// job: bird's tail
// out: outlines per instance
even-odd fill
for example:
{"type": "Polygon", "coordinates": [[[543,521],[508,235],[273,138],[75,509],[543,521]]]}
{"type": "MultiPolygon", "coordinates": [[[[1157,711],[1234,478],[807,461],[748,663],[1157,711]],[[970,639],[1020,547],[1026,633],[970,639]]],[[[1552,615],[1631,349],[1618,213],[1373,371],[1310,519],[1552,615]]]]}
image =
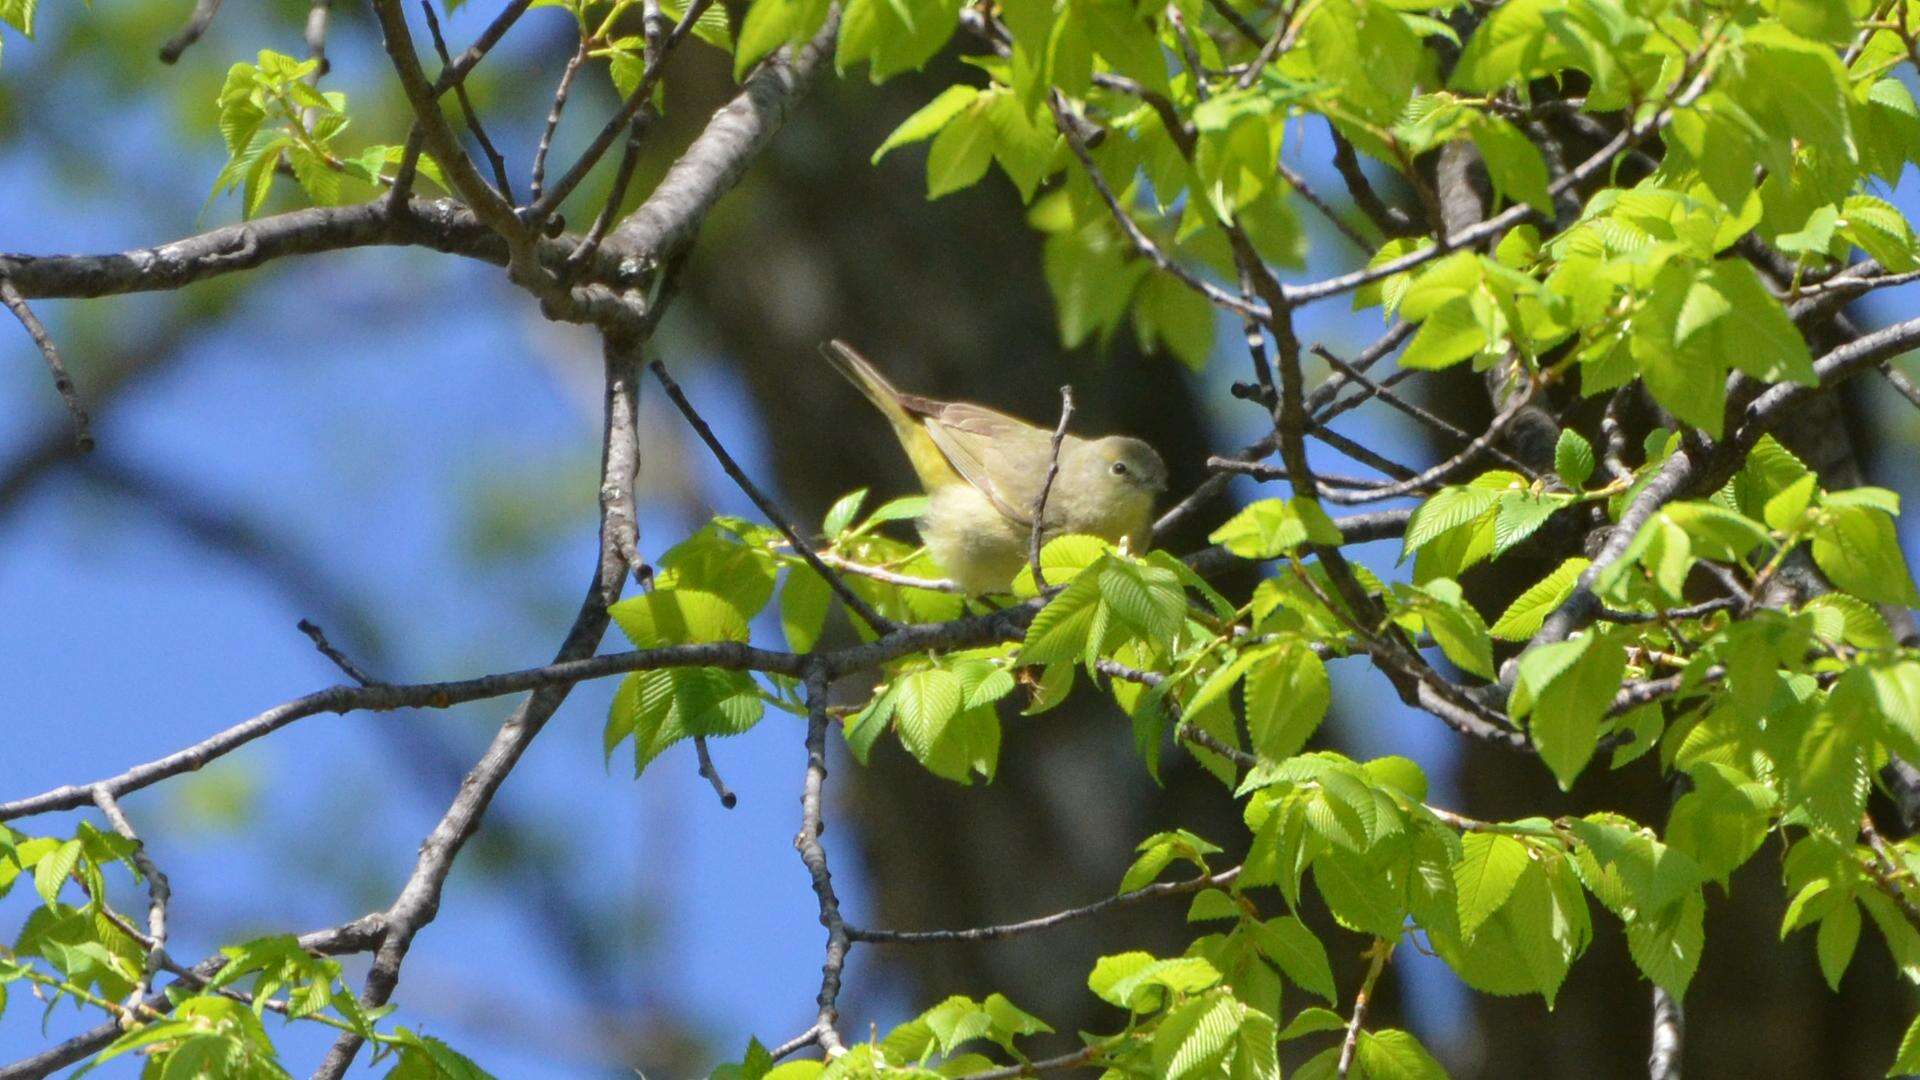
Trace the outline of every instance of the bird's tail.
{"type": "Polygon", "coordinates": [[[836,339],[823,345],[821,351],[840,373],[862,392],[888,420],[926,490],[930,492],[961,479],[926,429],[925,424],[904,405],[902,395],[877,369],[874,365],[845,342],[836,339]]]}

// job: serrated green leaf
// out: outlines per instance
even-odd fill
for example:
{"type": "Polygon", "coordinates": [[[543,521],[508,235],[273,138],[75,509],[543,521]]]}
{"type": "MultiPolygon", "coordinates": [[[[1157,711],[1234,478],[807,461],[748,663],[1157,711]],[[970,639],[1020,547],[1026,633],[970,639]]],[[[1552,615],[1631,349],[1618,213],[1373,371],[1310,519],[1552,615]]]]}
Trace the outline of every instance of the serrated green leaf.
{"type": "Polygon", "coordinates": [[[1453,867],[1460,933],[1470,938],[1487,919],[1505,903],[1529,862],[1526,846],[1515,838],[1501,834],[1471,833],[1461,838],[1461,858],[1453,867]]]}
{"type": "Polygon", "coordinates": [[[1591,444],[1573,428],[1563,428],[1555,448],[1555,470],[1569,489],[1578,492],[1592,475],[1596,466],[1596,458],[1591,444]]]}

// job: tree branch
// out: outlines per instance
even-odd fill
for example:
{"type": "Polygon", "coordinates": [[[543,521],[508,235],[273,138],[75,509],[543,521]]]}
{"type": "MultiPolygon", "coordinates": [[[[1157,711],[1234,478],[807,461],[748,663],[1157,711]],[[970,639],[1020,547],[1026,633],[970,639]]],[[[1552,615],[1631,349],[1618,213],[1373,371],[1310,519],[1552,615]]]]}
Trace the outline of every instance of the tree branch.
{"type": "Polygon", "coordinates": [[[93,450],[94,444],[87,412],[80,402],[71,378],[51,336],[13,283],[5,260],[0,258],[0,300],[18,319],[40,351],[58,392],[72,419],[75,448],[82,453],[93,450]]]}
{"type": "Polygon", "coordinates": [[[666,372],[663,364],[656,359],[648,366],[672,401],[714,455],[725,472],[762,513],[785,537],[792,548],[822,577],[844,604],[878,634],[885,635],[897,629],[897,624],[877,612],[851,589],[834,569],[827,565],[772,502],[745,473],[725,449],[704,419],[691,404],[679,386],[666,372]]]}
{"type": "Polygon", "coordinates": [[[810,663],[805,678],[808,721],[806,741],[807,765],[802,797],[802,825],[793,843],[808,871],[818,901],[820,920],[828,934],[819,995],[815,1038],[830,1058],[844,1051],[836,1026],[842,973],[851,942],[831,880],[827,859],[820,837],[824,830],[823,791],[826,776],[825,739],[831,721],[827,711],[828,676],[825,666],[810,663]]]}
{"type": "Polygon", "coordinates": [[[1049,462],[1041,488],[1032,511],[1032,524],[1029,540],[1029,564],[1037,591],[1044,592],[1047,588],[1040,562],[1041,549],[1043,544],[1045,513],[1059,470],[1061,449],[1074,410],[1073,393],[1071,385],[1062,385],[1060,391],[1062,405],[1057,425],[1051,438],[1049,462]]]}
{"type": "Polygon", "coordinates": [[[221,5],[221,0],[197,0],[187,22],[158,49],[158,58],[163,64],[174,65],[187,49],[199,41],[211,24],[221,5]]]}
{"type": "MultiPolygon", "coordinates": [[[[424,842],[412,873],[384,915],[384,933],[359,999],[366,1009],[386,1004],[398,983],[400,970],[414,937],[437,915],[442,889],[463,846],[475,833],[493,797],[540,730],[565,699],[572,684],[556,683],[537,688],[499,729],[490,745],[462,782],[457,796],[424,842]]],[[[605,375],[602,484],[631,490],[638,468],[638,344],[624,353],[609,352],[605,375]]],[[[557,652],[556,663],[584,659],[592,655],[609,622],[608,605],[620,592],[629,568],[615,538],[612,519],[602,511],[599,551],[593,579],[573,624],[557,652]]],[[[314,1076],[328,1080],[340,1080],[364,1041],[351,1031],[337,1039],[314,1076]]]]}

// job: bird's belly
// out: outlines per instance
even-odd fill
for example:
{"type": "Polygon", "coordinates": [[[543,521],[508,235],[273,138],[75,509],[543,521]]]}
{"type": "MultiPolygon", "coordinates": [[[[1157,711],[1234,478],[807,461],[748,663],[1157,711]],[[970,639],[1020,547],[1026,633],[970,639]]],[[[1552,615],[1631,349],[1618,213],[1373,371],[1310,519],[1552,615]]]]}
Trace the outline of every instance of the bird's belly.
{"type": "Polygon", "coordinates": [[[928,512],[921,520],[918,528],[934,560],[948,576],[970,594],[1005,591],[1027,559],[1029,536],[1027,528],[1009,520],[980,492],[966,483],[944,486],[931,495],[928,512]]]}

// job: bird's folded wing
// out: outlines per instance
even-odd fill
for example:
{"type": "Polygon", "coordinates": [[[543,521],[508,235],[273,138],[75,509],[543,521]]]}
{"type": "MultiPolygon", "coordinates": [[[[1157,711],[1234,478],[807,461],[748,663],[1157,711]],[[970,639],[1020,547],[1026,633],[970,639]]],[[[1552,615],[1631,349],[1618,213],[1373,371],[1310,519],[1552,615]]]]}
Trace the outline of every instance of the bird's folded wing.
{"type": "Polygon", "coordinates": [[[926,427],[940,450],[963,477],[990,500],[1003,515],[1022,526],[1031,525],[1033,507],[1038,498],[1050,460],[1051,435],[1025,422],[983,407],[961,403],[951,403],[925,418],[926,427]]]}

